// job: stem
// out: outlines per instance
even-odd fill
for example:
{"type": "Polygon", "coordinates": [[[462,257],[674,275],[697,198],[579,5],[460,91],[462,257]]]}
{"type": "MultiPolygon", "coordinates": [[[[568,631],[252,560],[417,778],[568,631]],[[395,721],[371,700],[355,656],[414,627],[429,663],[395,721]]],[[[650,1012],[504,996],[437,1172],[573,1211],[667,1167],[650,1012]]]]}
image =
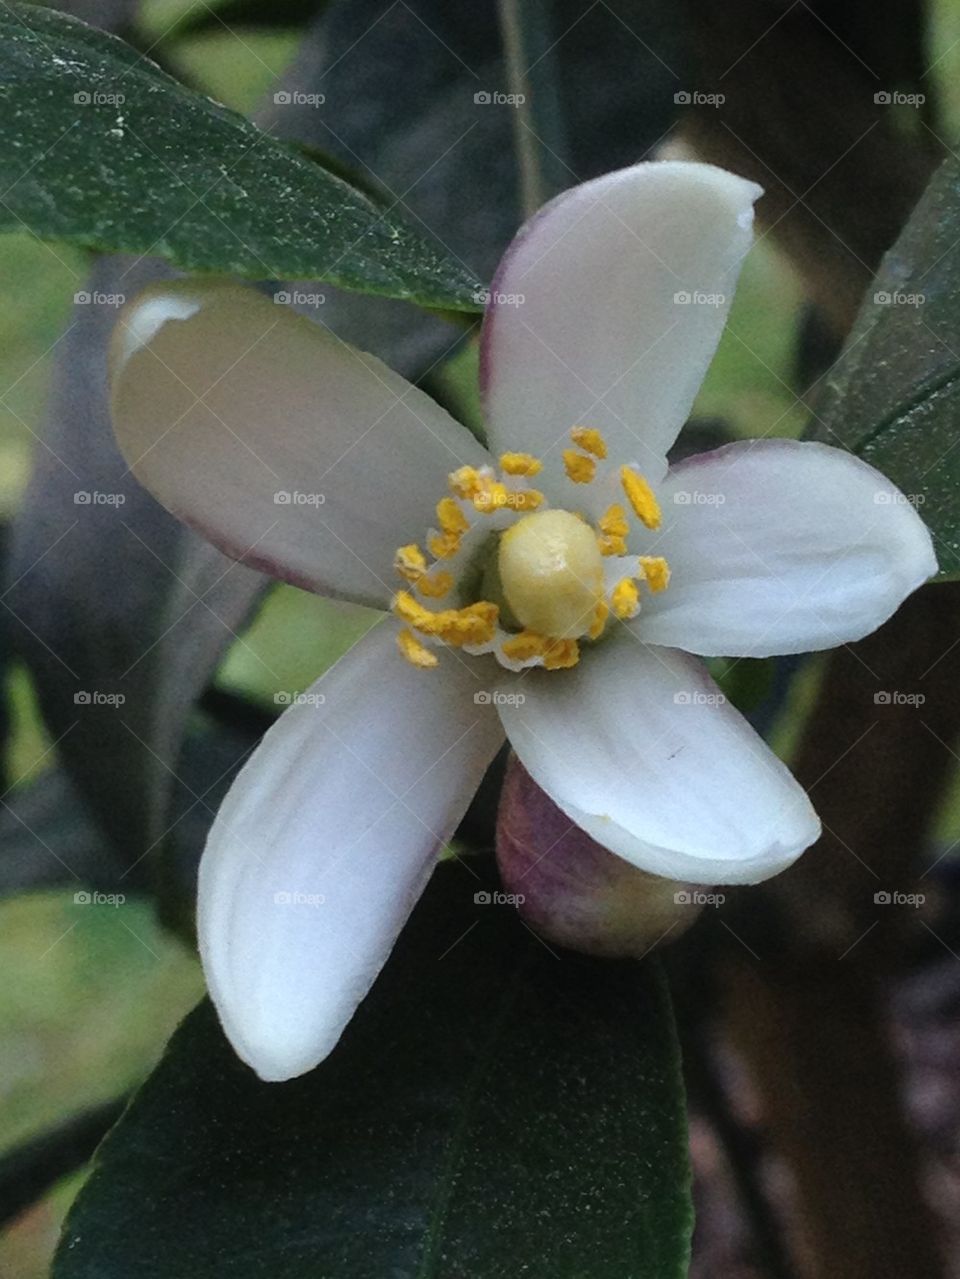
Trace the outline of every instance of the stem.
{"type": "Polygon", "coordinates": [[[541,148],[534,125],[534,95],[528,67],[519,0],[498,0],[498,7],[509,93],[516,96],[517,104],[514,109],[514,140],[517,162],[520,199],[524,217],[528,218],[540,208],[548,197],[541,159],[541,148]]]}

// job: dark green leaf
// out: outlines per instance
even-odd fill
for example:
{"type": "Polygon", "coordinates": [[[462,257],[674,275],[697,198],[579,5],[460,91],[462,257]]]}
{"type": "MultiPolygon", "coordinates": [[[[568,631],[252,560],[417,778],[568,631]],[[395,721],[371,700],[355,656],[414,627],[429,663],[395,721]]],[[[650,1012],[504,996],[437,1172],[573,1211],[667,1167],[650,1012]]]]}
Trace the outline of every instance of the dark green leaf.
{"type": "Polygon", "coordinates": [[[209,1005],[202,1006],[181,1026],[161,1064],[102,1148],[96,1168],[70,1217],[53,1272],[57,1279],[423,1279],[482,1279],[548,1275],[553,1279],[677,1279],[687,1274],[691,1214],[682,1087],[668,996],[657,961],[612,963],[553,953],[521,924],[510,906],[477,903],[474,895],[497,887],[485,862],[441,865],[388,965],[332,1056],[315,1073],[286,1085],[262,1084],[230,1053],[209,1005]]]}
{"type": "Polygon", "coordinates": [[[4,192],[0,206],[0,229],[28,227],[37,235],[97,249],[157,255],[181,268],[257,278],[321,279],[344,288],[446,309],[476,311],[477,280],[435,241],[287,144],[280,143],[239,115],[181,85],[126,44],[59,12],[14,1],[0,9],[0,163],[4,192]]]}
{"type": "Polygon", "coordinates": [[[952,157],[937,172],[896,244],[886,256],[877,279],[868,292],[848,346],[830,376],[813,431],[816,438],[847,448],[889,476],[913,503],[933,533],[943,577],[960,577],[960,172],[960,164],[952,157]]]}

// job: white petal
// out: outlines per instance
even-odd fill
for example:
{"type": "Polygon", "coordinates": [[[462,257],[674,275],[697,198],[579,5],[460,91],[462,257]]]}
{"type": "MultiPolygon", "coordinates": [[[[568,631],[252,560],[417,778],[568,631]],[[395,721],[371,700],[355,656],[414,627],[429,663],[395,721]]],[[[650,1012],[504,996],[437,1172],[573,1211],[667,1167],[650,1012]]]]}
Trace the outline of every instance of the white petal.
{"type": "Polygon", "coordinates": [[[631,627],[643,640],[704,655],[759,656],[819,650],[857,639],[878,628],[914,590],[938,570],[930,534],[910,503],[881,473],[844,451],[820,443],[774,440],[738,443],[691,458],[671,469],[660,496],[664,518],[657,552],[666,555],[673,573],[668,590],[648,600],[631,627]]]}
{"type": "Polygon", "coordinates": [[[434,521],[433,507],[446,490],[446,475],[462,463],[482,464],[487,455],[478,443],[437,404],[375,358],[351,348],[327,330],[253,290],[223,283],[181,281],[153,286],[122,313],[115,331],[112,359],[114,425],[122,451],[134,473],[167,508],[235,558],[308,589],[382,606],[395,588],[392,558],[397,545],[420,540],[434,521]]]}
{"type": "Polygon", "coordinates": [[[240,1056],[266,1080],[283,1080],[312,1069],[330,1052],[379,971],[431,872],[437,851],[451,835],[504,736],[492,708],[473,702],[479,679],[474,671],[446,654],[439,669],[421,671],[404,662],[396,648],[394,622],[378,625],[272,727],[233,785],[216,818],[201,862],[198,917],[201,952],[210,990],[228,1036],[240,1056]]]}
{"type": "Polygon", "coordinates": [[[696,883],[753,883],[779,873],[819,836],[819,822],[804,791],[737,711],[727,704],[698,661],[671,650],[643,646],[621,629],[584,655],[579,665],[568,672],[532,672],[511,688],[524,693],[526,701],[501,699],[500,714],[513,746],[526,769],[568,817],[602,845],[649,873],[696,883]]]}
{"type": "Polygon", "coordinates": [[[616,172],[577,187],[552,201],[522,229],[504,256],[491,289],[482,336],[482,374],[492,450],[522,449],[551,458],[553,477],[571,427],[578,423],[603,429],[615,462],[635,461],[654,481],[663,474],[665,456],[685,420],[718,343],[742,260],[752,241],[752,205],[762,189],[721,169],[698,163],[652,162],[616,172]]]}

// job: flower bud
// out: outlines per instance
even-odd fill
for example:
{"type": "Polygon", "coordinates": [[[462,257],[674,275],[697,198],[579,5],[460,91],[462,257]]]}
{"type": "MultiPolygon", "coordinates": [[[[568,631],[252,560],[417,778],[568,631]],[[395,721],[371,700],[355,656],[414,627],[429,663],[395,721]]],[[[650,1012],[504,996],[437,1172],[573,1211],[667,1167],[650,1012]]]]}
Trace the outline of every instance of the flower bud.
{"type": "Polygon", "coordinates": [[[676,939],[693,923],[703,907],[693,902],[692,886],[648,874],[602,847],[568,818],[530,776],[516,757],[511,755],[502,791],[497,820],[497,858],[505,892],[517,895],[520,914],[538,934],[572,950],[608,957],[640,957],[662,942],[676,939]]]}

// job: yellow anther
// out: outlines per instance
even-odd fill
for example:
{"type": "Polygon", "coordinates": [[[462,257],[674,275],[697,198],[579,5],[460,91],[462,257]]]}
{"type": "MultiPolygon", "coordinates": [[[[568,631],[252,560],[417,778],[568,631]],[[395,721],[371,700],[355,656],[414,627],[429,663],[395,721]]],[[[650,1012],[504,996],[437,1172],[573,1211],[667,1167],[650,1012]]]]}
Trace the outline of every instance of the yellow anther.
{"type": "Polygon", "coordinates": [[[542,462],[531,454],[516,452],[506,452],[500,456],[499,463],[502,470],[507,474],[513,476],[524,476],[531,477],[537,475],[542,469],[542,462]]]}
{"type": "Polygon", "coordinates": [[[454,578],[452,574],[443,570],[437,570],[429,574],[421,575],[416,584],[420,592],[426,597],[438,599],[448,594],[454,584],[454,578]]]}
{"type": "Polygon", "coordinates": [[[626,538],[629,532],[629,527],[624,508],[618,504],[612,504],[598,522],[598,543],[601,554],[605,556],[627,554],[626,538]]]}
{"type": "Polygon", "coordinates": [[[649,484],[641,474],[629,466],[623,465],[620,469],[620,480],[626,496],[635,514],[647,528],[654,530],[660,527],[662,515],[659,505],[649,484]]]}
{"type": "Polygon", "coordinates": [[[579,453],[572,449],[565,449],[562,454],[565,470],[569,479],[575,483],[590,483],[595,478],[596,470],[596,462],[594,458],[584,454],[579,453]]]}
{"type": "Polygon", "coordinates": [[[469,466],[462,466],[449,475],[448,480],[451,490],[456,496],[466,500],[471,499],[480,488],[482,484],[482,476],[476,468],[469,466]]]}
{"type": "Polygon", "coordinates": [[[502,646],[502,652],[508,659],[520,662],[527,662],[535,658],[541,658],[545,669],[549,670],[569,668],[577,664],[579,660],[579,645],[575,639],[555,639],[530,630],[525,630],[509,638],[502,646]]]}
{"type": "Polygon", "coordinates": [[[454,535],[461,535],[469,530],[469,522],[457,502],[452,497],[444,497],[437,503],[436,514],[442,532],[454,535]]]}
{"type": "Polygon", "coordinates": [[[662,557],[640,556],[639,561],[640,575],[653,593],[658,593],[666,589],[669,584],[671,573],[667,560],[662,557]]]}
{"type": "Polygon", "coordinates": [[[506,507],[508,503],[508,490],[503,482],[490,479],[485,479],[480,490],[472,496],[472,502],[475,510],[481,514],[491,514],[506,507]]]}
{"type": "Polygon", "coordinates": [[[562,639],[560,640],[551,640],[543,659],[543,665],[546,670],[566,669],[574,666],[578,663],[580,655],[577,639],[562,639]]]}
{"type": "Polygon", "coordinates": [[[608,603],[604,600],[598,600],[587,635],[589,639],[594,640],[598,639],[603,633],[610,611],[608,603]]]}
{"type": "Polygon", "coordinates": [[[421,634],[436,637],[453,646],[487,644],[494,636],[499,610],[497,605],[486,601],[480,601],[461,609],[451,609],[434,612],[421,605],[408,591],[401,591],[393,598],[392,607],[395,614],[421,634]]]}
{"type": "Polygon", "coordinates": [[[403,629],[398,632],[397,643],[403,657],[414,666],[426,669],[436,667],[439,660],[436,654],[424,645],[408,630],[403,629]]]}
{"type": "Polygon", "coordinates": [[[432,534],[427,540],[428,551],[437,559],[450,559],[460,550],[461,542],[460,536],[452,533],[432,534]]]}
{"type": "Polygon", "coordinates": [[[622,620],[626,620],[635,616],[639,608],[639,592],[636,584],[631,578],[623,578],[617,583],[612,592],[610,601],[612,609],[616,617],[622,620]]]}
{"type": "Polygon", "coordinates": [[[596,429],[579,426],[571,431],[572,442],[582,449],[600,459],[605,459],[607,455],[607,445],[604,437],[600,431],[596,429]]]}
{"type": "Polygon", "coordinates": [[[537,510],[545,500],[544,494],[538,490],[530,489],[525,489],[509,492],[509,505],[518,512],[525,513],[537,510]]]}
{"type": "Polygon", "coordinates": [[[394,567],[401,577],[414,584],[426,572],[427,564],[423,553],[415,543],[397,549],[394,561],[394,567]]]}
{"type": "Polygon", "coordinates": [[[545,637],[534,631],[525,630],[506,640],[502,646],[502,651],[507,658],[520,662],[528,661],[533,658],[543,656],[548,642],[545,637]]]}

